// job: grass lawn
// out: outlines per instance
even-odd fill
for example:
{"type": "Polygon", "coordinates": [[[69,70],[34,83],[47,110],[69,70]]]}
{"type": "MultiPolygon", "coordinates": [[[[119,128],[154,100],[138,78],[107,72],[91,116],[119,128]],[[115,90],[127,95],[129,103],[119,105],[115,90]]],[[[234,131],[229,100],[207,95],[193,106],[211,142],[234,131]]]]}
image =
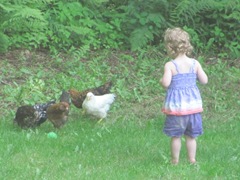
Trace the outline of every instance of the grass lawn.
{"type": "Polygon", "coordinates": [[[10,59],[8,55],[1,57],[0,66],[1,75],[0,96],[1,117],[0,126],[0,179],[6,180],[10,179],[17,180],[34,179],[38,180],[81,179],[117,179],[121,180],[144,179],[239,179],[240,146],[237,140],[240,130],[240,114],[239,109],[240,103],[239,94],[240,82],[239,78],[240,72],[239,68],[230,66],[221,60],[213,64],[205,59],[202,63],[209,77],[209,85],[199,87],[202,93],[205,109],[203,115],[204,134],[198,138],[197,165],[191,165],[187,162],[186,149],[182,140],[183,146],[179,165],[175,166],[170,164],[170,139],[162,133],[163,124],[165,117],[160,111],[165,91],[158,83],[161,76],[165,59],[162,60],[157,51],[143,53],[137,56],[126,52],[117,54],[103,52],[84,59],[58,57],[60,58],[47,59],[36,53],[29,59],[25,58],[24,54],[16,55],[16,59],[10,59]],[[69,121],[63,128],[56,130],[48,121],[36,129],[23,130],[13,125],[12,121],[18,106],[25,104],[33,104],[37,102],[43,102],[53,98],[58,98],[62,89],[68,89],[74,87],[80,90],[90,87],[96,86],[111,78],[114,83],[113,92],[117,94],[117,99],[111,108],[108,117],[98,125],[97,120],[82,114],[82,110],[71,106],[69,121]],[[47,134],[52,131],[59,135],[56,139],[48,138],[47,134]],[[41,60],[40,65],[35,63],[41,60]]]}

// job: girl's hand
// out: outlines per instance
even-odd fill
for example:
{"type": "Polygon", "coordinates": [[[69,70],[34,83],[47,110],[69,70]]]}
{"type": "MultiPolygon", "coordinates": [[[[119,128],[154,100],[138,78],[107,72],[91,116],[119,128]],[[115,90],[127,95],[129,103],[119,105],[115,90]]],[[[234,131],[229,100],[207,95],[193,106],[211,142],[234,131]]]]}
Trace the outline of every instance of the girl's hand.
{"type": "Polygon", "coordinates": [[[162,84],[162,77],[159,81],[160,84],[162,84]]]}

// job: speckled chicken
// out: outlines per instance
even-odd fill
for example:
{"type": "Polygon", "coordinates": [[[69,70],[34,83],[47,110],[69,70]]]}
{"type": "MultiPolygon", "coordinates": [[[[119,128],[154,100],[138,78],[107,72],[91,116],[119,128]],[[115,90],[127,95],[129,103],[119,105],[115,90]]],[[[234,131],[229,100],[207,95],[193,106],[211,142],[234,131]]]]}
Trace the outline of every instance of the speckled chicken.
{"type": "Polygon", "coordinates": [[[43,123],[47,120],[47,118],[46,111],[48,107],[54,104],[55,104],[55,100],[53,100],[46,103],[40,104],[36,104],[32,106],[30,105],[25,105],[18,108],[16,114],[15,113],[14,123],[24,129],[29,128],[34,128],[41,125],[43,123]]]}
{"type": "Polygon", "coordinates": [[[70,89],[69,92],[71,97],[71,101],[75,107],[80,108],[82,108],[82,104],[85,99],[88,92],[91,92],[96,95],[101,95],[110,93],[110,90],[112,86],[112,82],[110,82],[112,81],[108,82],[98,87],[87,89],[83,91],[78,91],[74,89],[70,89]]]}

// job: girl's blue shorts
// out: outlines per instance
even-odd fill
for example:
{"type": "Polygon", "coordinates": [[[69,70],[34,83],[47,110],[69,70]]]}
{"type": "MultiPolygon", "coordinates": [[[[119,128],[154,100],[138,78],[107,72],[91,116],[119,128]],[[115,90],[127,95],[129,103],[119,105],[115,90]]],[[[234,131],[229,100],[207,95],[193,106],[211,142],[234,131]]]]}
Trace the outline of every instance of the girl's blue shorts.
{"type": "Polygon", "coordinates": [[[186,135],[191,137],[194,138],[202,134],[203,134],[202,121],[201,113],[195,113],[197,114],[185,115],[181,116],[167,115],[166,120],[164,126],[163,132],[168,136],[173,137],[181,137],[182,135],[186,135]]]}

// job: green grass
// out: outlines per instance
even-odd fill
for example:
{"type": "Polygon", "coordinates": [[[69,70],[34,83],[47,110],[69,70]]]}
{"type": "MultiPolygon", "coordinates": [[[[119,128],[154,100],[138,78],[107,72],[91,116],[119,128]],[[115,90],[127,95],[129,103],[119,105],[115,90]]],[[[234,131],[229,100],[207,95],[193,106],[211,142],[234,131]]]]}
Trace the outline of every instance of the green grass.
{"type": "Polygon", "coordinates": [[[41,65],[31,64],[30,60],[20,61],[17,67],[7,59],[2,60],[0,68],[3,73],[0,77],[1,85],[0,140],[0,175],[1,179],[23,180],[28,179],[44,180],[73,179],[117,179],[121,180],[144,179],[238,179],[240,156],[240,146],[237,139],[240,131],[239,94],[239,78],[240,70],[220,61],[212,66],[206,59],[203,65],[209,76],[209,84],[205,86],[199,86],[203,97],[205,110],[203,114],[204,134],[198,138],[197,165],[191,165],[187,162],[186,149],[183,142],[179,166],[173,166],[169,163],[170,159],[170,139],[162,133],[164,117],[160,110],[164,96],[164,91],[158,83],[162,73],[163,65],[166,60],[161,61],[157,51],[146,52],[137,58],[133,54],[117,52],[109,53],[103,52],[80,61],[75,59],[45,60],[41,65]],[[115,80],[113,90],[117,95],[117,100],[113,105],[106,120],[99,125],[96,120],[82,114],[82,111],[72,106],[68,122],[61,130],[55,130],[50,122],[45,123],[35,130],[23,130],[13,125],[12,121],[17,107],[28,102],[32,104],[36,101],[43,102],[50,99],[59,97],[62,88],[67,89],[74,86],[79,89],[93,87],[109,79],[115,80]],[[47,134],[52,131],[58,134],[58,139],[48,139],[47,134]],[[17,71],[20,67],[28,70],[17,71]],[[20,78],[15,77],[20,74],[20,78]]]}

